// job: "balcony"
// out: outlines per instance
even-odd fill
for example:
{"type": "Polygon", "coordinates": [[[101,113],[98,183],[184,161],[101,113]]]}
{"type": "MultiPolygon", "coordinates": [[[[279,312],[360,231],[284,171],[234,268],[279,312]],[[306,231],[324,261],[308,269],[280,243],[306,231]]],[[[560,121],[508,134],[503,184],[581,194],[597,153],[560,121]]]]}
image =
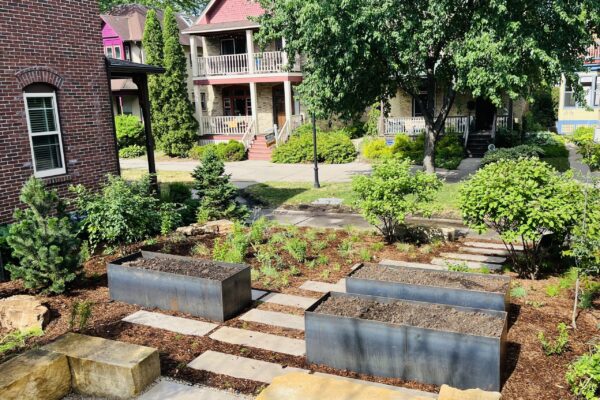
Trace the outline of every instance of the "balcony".
{"type": "Polygon", "coordinates": [[[589,47],[587,53],[585,57],[585,62],[588,63],[600,63],[600,42],[599,42],[595,44],[597,45],[591,46],[589,47]]]}
{"type": "Polygon", "coordinates": [[[271,74],[291,72],[301,72],[299,57],[292,68],[288,70],[287,53],[279,51],[272,51],[249,54],[248,53],[203,57],[198,57],[198,77],[208,77],[255,74],[271,74]]]}

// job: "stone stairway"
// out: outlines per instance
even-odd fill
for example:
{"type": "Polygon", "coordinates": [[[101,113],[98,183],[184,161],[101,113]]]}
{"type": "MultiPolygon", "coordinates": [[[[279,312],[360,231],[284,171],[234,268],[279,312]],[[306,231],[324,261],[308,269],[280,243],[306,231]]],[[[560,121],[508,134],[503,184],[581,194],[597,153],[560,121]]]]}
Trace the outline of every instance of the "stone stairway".
{"type": "Polygon", "coordinates": [[[470,158],[480,158],[484,156],[488,149],[489,144],[493,141],[490,133],[484,132],[480,132],[469,136],[467,146],[467,152],[470,158]]]}
{"type": "Polygon", "coordinates": [[[273,147],[268,147],[266,139],[264,135],[257,135],[251,144],[248,150],[248,160],[261,160],[270,161],[271,159],[272,151],[273,147]]]}

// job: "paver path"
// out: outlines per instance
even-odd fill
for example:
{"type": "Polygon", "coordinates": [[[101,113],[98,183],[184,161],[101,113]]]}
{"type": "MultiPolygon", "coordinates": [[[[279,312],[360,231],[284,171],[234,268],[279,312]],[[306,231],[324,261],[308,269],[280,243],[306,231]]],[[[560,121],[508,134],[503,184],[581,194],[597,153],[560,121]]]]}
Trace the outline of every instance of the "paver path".
{"type": "Polygon", "coordinates": [[[483,255],[501,256],[505,256],[506,257],[510,255],[508,251],[507,250],[497,249],[482,248],[478,247],[472,247],[464,246],[459,248],[459,251],[465,253],[469,253],[483,255]]]}
{"type": "Polygon", "coordinates": [[[168,380],[161,380],[144,394],[137,398],[137,400],[224,400],[250,400],[252,397],[247,396],[213,388],[205,387],[192,386],[168,380]]]}
{"type": "Polygon", "coordinates": [[[271,293],[264,297],[259,300],[263,302],[306,309],[313,305],[319,299],[305,297],[301,296],[291,295],[279,293],[271,293]]]}
{"type": "Polygon", "coordinates": [[[284,367],[278,364],[231,355],[212,351],[207,351],[188,364],[190,368],[207,371],[217,374],[230,376],[240,379],[245,379],[269,384],[276,377],[291,372],[309,372],[303,369],[288,367],[284,367]]]}
{"type": "Polygon", "coordinates": [[[484,262],[488,263],[501,264],[507,261],[505,257],[488,256],[484,255],[472,254],[450,253],[441,253],[440,256],[444,258],[459,260],[471,261],[476,262],[484,262]]]}
{"type": "Polygon", "coordinates": [[[217,324],[166,315],[158,313],[145,311],[142,310],[123,318],[123,321],[131,323],[143,325],[187,335],[203,336],[210,332],[218,327],[217,324]]]}
{"type": "MultiPolygon", "coordinates": [[[[506,250],[505,244],[501,243],[479,242],[473,241],[469,241],[464,243],[467,246],[477,247],[482,248],[497,249],[506,250]]],[[[514,250],[518,250],[522,251],[524,246],[516,244],[512,246],[516,249],[514,250]]]]}
{"type": "Polygon", "coordinates": [[[239,319],[243,321],[253,322],[286,328],[304,331],[304,317],[301,316],[272,311],[268,311],[257,309],[253,309],[242,315],[239,319]]]}
{"type": "Polygon", "coordinates": [[[254,289],[252,289],[252,300],[254,301],[258,300],[267,294],[269,293],[266,291],[254,289]]]}
{"type": "Polygon", "coordinates": [[[300,289],[321,293],[327,293],[331,291],[338,292],[346,292],[345,278],[341,280],[334,284],[324,282],[312,281],[307,281],[300,286],[300,289]]]}
{"type": "Polygon", "coordinates": [[[443,258],[434,258],[431,262],[432,264],[448,268],[448,264],[453,265],[451,264],[456,264],[463,265],[471,269],[487,268],[492,271],[496,271],[501,269],[503,265],[497,264],[480,262],[476,262],[463,260],[455,260],[443,258]]]}
{"type": "Polygon", "coordinates": [[[397,260],[393,260],[385,259],[378,264],[382,265],[394,267],[394,266],[401,267],[415,268],[432,270],[436,270],[443,271],[448,270],[448,267],[444,265],[444,266],[432,264],[420,263],[410,262],[397,260]]]}
{"type": "Polygon", "coordinates": [[[306,352],[306,346],[304,340],[296,339],[270,334],[254,331],[229,327],[222,327],[209,336],[211,339],[233,344],[251,347],[281,353],[288,354],[294,356],[303,356],[306,352]]]}

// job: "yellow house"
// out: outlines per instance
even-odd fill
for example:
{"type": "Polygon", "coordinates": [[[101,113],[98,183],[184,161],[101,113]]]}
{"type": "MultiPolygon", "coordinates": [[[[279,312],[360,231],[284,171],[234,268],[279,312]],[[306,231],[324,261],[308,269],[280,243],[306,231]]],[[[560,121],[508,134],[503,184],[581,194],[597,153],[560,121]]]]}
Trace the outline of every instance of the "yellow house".
{"type": "Polygon", "coordinates": [[[585,99],[585,104],[580,104],[575,101],[572,88],[567,85],[564,79],[561,84],[560,91],[557,130],[560,134],[572,134],[579,126],[593,126],[600,125],[600,40],[596,45],[591,47],[586,55],[585,70],[579,73],[579,80],[584,89],[585,99]]]}

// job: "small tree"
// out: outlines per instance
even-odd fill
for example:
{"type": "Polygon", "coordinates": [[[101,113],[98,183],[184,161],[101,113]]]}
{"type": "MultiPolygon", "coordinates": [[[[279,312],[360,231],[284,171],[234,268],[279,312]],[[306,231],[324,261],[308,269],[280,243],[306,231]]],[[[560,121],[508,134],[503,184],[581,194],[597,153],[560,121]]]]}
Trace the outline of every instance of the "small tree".
{"type": "Polygon", "coordinates": [[[115,117],[115,121],[117,138],[117,142],[120,149],[135,145],[144,145],[144,128],[137,116],[129,115],[119,115],[115,117]]]}
{"type": "Polygon", "coordinates": [[[393,242],[398,236],[408,214],[418,213],[428,216],[433,212],[432,202],[436,193],[440,189],[442,184],[435,174],[431,174],[420,171],[412,173],[410,160],[406,159],[401,161],[393,159],[389,159],[373,166],[373,172],[371,176],[359,176],[354,178],[352,187],[358,198],[356,204],[365,218],[378,228],[388,242],[393,242]]]}
{"type": "Polygon", "coordinates": [[[28,208],[21,210],[16,210],[14,214],[15,223],[10,227],[7,241],[13,251],[13,255],[18,262],[5,267],[11,272],[11,279],[23,279],[25,287],[57,294],[65,292],[68,283],[76,279],[81,269],[80,256],[80,242],[75,233],[73,224],[66,214],[64,205],[55,190],[49,191],[45,189],[41,180],[31,177],[22,188],[20,199],[28,208]]]}
{"type": "Polygon", "coordinates": [[[224,218],[229,219],[243,219],[247,217],[249,213],[246,207],[239,204],[236,200],[238,193],[238,189],[229,182],[230,176],[225,174],[225,169],[224,164],[219,158],[214,148],[209,147],[205,152],[200,165],[194,171],[192,175],[195,180],[194,184],[194,188],[197,192],[200,203],[198,210],[198,221],[202,222],[224,218]]]}
{"type": "MultiPolygon", "coordinates": [[[[155,10],[149,9],[147,15],[144,30],[143,39],[145,62],[150,65],[159,66],[164,66],[163,39],[163,35],[161,26],[155,10]]],[[[159,74],[150,74],[148,77],[148,83],[149,99],[151,107],[151,115],[152,129],[158,145],[161,146],[161,139],[164,135],[165,131],[165,119],[163,115],[163,101],[162,84],[163,76],[159,74]]]]}
{"type": "Polygon", "coordinates": [[[558,241],[564,239],[581,214],[582,194],[580,185],[568,174],[562,175],[543,161],[535,158],[527,158],[518,160],[502,160],[486,166],[478,171],[464,186],[461,191],[461,208],[464,221],[470,227],[481,233],[491,228],[498,233],[504,242],[510,254],[519,277],[537,278],[541,264],[541,243],[544,236],[551,233],[557,236],[558,241]],[[515,242],[524,247],[524,257],[520,257],[514,246],[515,242]]]}
{"type": "Polygon", "coordinates": [[[163,117],[164,130],[161,137],[161,147],[167,155],[185,157],[196,141],[198,124],[194,116],[194,108],[189,98],[187,83],[187,71],[186,58],[180,42],[180,33],[176,18],[172,8],[167,7],[164,16],[164,29],[163,33],[164,49],[164,65],[166,72],[162,79],[163,102],[161,119],[163,117]]]}

